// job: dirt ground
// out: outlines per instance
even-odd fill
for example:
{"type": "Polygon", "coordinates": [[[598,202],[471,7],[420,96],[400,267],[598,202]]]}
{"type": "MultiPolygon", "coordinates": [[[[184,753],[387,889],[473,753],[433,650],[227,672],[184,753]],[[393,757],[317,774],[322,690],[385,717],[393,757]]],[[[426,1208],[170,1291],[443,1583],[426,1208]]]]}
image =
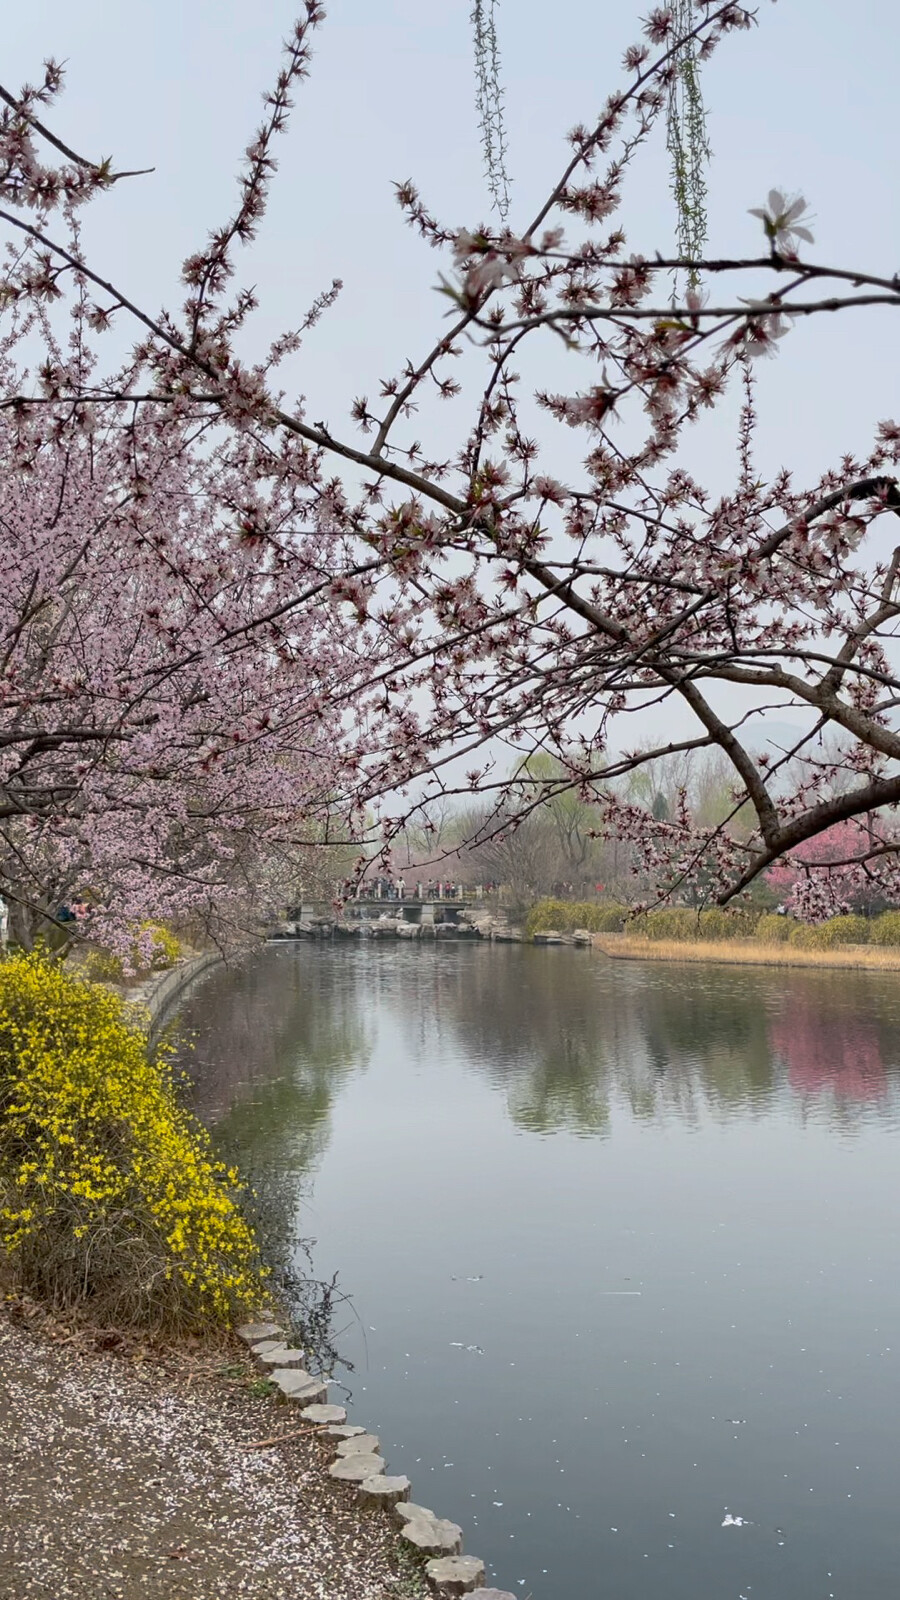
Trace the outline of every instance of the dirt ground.
{"type": "Polygon", "coordinates": [[[259,1394],[261,1384],[245,1359],[230,1349],[218,1356],[152,1353],[133,1346],[104,1350],[103,1342],[36,1317],[0,1299],[0,1600],[373,1600],[424,1595],[421,1571],[401,1548],[384,1513],[362,1511],[349,1490],[334,1488],[326,1473],[328,1455],[315,1436],[304,1433],[281,1445],[249,1448],[275,1434],[294,1432],[301,1424],[288,1405],[259,1394]]]}

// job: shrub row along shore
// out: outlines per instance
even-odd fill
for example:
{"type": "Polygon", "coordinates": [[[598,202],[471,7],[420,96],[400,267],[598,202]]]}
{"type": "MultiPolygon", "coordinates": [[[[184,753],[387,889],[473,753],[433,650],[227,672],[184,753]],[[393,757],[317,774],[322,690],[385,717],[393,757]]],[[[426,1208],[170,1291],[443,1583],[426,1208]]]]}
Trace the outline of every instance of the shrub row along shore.
{"type": "Polygon", "coordinates": [[[838,915],[818,925],[799,923],[789,916],[745,908],[696,910],[688,907],[664,908],[633,916],[626,907],[596,902],[569,902],[547,899],[537,902],[529,911],[524,930],[526,938],[589,932],[594,946],[612,957],[666,960],[712,961],[773,966],[820,966],[890,970],[900,968],[900,911],[889,910],[873,918],[850,914],[838,915]]]}

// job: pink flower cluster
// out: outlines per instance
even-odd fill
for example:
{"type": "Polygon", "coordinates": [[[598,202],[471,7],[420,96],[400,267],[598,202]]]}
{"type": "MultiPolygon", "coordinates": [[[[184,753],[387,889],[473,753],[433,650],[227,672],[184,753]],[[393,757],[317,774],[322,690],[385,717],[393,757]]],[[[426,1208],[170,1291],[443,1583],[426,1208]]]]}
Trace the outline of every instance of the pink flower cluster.
{"type": "MultiPolygon", "coordinates": [[[[900,425],[885,421],[861,456],[844,455],[817,483],[797,484],[787,469],[765,483],[754,468],[757,358],[784,347],[793,320],[863,302],[900,306],[897,281],[798,260],[798,243],[812,244],[804,203],[773,189],[761,209],[767,254],[692,264],[703,282],[673,307],[670,274],[686,263],[629,252],[621,212],[630,165],[663,119],[677,38],[674,11],[657,6],[625,60],[627,79],[592,124],[574,128],[557,178],[531,222],[518,231],[443,226],[408,181],[397,192],[407,222],[448,260],[442,286],[453,307],[428,353],[348,392],[349,427],[332,431],[279,391],[279,367],[339,294],[338,282],[253,360],[254,294],[234,288],[236,255],[260,230],[293,95],[307,73],[321,6],[306,0],[244,161],[234,215],[183,263],[184,305],[154,315],[82,257],[76,208],[123,176],[64,147],[41,119],[61,85],[55,66],[38,89],[1,93],[0,216],[14,240],[0,279],[0,494],[6,576],[0,604],[4,683],[0,729],[0,886],[14,904],[49,912],[59,896],[88,888],[112,928],[159,908],[213,908],[276,893],[302,844],[336,835],[383,847],[435,798],[477,791],[492,804],[497,832],[516,828],[543,796],[516,780],[528,755],[552,755],[572,792],[591,799],[662,895],[728,900],[785,856],[799,866],[792,902],[812,916],[841,896],[842,873],[893,886],[899,772],[898,559],[892,540],[900,425]],[[726,816],[701,827],[686,809],[660,820],[626,794],[622,779],[645,764],[687,750],[722,752],[734,778],[726,816]],[[717,494],[697,482],[688,449],[691,425],[737,393],[734,483],[717,494]],[[841,864],[803,852],[836,825],[865,829],[866,851],[841,864]],[[102,335],[112,319],[132,319],[137,342],[125,367],[103,370],[102,335]],[[671,708],[692,731],[655,745],[640,735],[645,707],[671,708]],[[774,749],[765,733],[771,708],[800,717],[794,742],[774,749]],[[541,382],[543,350],[563,352],[572,382],[541,382]],[[50,307],[66,301],[72,336],[60,344],[50,307]]],[[[700,60],[753,20],[742,5],[698,6],[695,36],[700,60]]]]}

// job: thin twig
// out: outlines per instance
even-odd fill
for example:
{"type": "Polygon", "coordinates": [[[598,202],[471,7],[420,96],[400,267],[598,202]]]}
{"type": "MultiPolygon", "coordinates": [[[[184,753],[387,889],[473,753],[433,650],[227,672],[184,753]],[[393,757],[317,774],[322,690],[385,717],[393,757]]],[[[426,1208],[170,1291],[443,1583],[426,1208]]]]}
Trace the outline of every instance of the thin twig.
{"type": "Polygon", "coordinates": [[[255,1441],[246,1445],[244,1449],[248,1451],[273,1447],[297,1438],[305,1434],[315,1433],[319,1430],[315,1426],[310,1425],[297,1430],[255,1441]]]}

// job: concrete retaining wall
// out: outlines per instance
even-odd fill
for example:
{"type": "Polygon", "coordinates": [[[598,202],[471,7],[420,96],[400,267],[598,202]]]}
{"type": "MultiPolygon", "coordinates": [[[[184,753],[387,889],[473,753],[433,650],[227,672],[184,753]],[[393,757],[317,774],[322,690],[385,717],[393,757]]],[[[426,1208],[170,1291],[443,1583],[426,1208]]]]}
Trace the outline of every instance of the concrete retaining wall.
{"type": "Polygon", "coordinates": [[[159,975],[144,986],[140,994],[132,993],[129,998],[137,1001],[149,1014],[148,1032],[151,1040],[159,1030],[165,1017],[190,985],[204,972],[222,963],[222,958],[217,952],[206,952],[159,975]]]}

